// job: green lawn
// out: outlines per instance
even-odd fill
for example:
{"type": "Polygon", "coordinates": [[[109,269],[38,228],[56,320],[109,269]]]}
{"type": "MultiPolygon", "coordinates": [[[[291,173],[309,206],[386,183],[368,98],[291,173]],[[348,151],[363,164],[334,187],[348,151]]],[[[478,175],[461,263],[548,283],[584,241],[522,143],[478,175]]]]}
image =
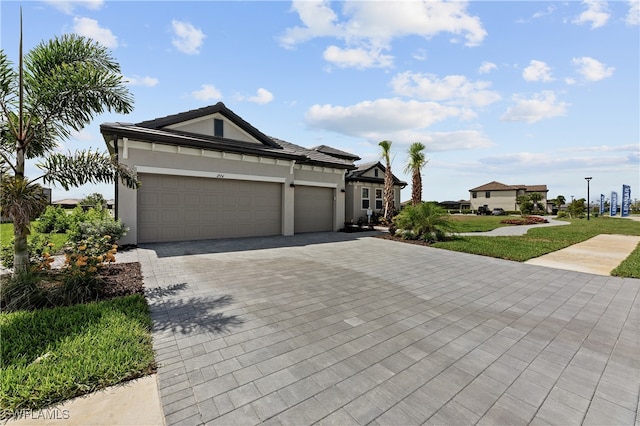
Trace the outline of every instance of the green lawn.
{"type": "Polygon", "coordinates": [[[454,224],[456,231],[461,233],[472,232],[483,232],[490,231],[497,228],[511,225],[499,223],[503,220],[511,216],[486,216],[482,215],[480,216],[468,214],[466,215],[451,215],[450,217],[454,224]]]}
{"type": "MultiPolygon", "coordinates": [[[[600,234],[640,235],[640,224],[636,221],[603,217],[597,217],[590,220],[582,219],[572,220],[570,225],[562,226],[534,228],[528,231],[527,235],[507,237],[484,237],[480,236],[460,237],[450,241],[435,243],[433,247],[518,261],[523,261],[555,251],[586,240],[600,234]]],[[[636,249],[615,272],[621,276],[634,277],[640,277],[640,250],[636,249]]]]}
{"type": "Polygon", "coordinates": [[[32,311],[22,311],[0,314],[0,333],[2,340],[0,351],[0,418],[8,418],[15,410],[42,408],[61,401],[150,373],[155,367],[150,331],[151,321],[147,304],[143,296],[134,295],[101,302],[32,311]]]}
{"type": "MultiPolygon", "coordinates": [[[[13,238],[13,233],[14,231],[12,223],[2,223],[0,226],[0,246],[6,246],[10,244],[13,238]]],[[[54,244],[53,251],[58,251],[62,248],[67,241],[67,233],[53,233],[51,234],[43,234],[49,238],[50,242],[54,244]]],[[[32,235],[40,234],[32,229],[32,235]]]]}

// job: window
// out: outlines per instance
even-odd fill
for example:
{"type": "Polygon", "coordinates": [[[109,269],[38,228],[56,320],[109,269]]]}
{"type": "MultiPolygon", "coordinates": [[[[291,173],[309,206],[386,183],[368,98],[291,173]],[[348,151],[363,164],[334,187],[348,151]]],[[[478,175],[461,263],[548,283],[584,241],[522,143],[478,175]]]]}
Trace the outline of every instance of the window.
{"type": "Polygon", "coordinates": [[[361,191],[361,208],[364,210],[368,209],[370,206],[369,188],[362,188],[361,191]]]}
{"type": "Polygon", "coordinates": [[[375,188],[375,209],[380,211],[383,207],[383,191],[381,188],[377,188],[376,190],[375,188]]]}
{"type": "Polygon", "coordinates": [[[485,194],[485,198],[491,198],[491,193],[490,191],[486,191],[485,194]]]}
{"type": "Polygon", "coordinates": [[[375,168],[377,169],[374,169],[374,175],[375,177],[379,177],[379,169],[375,168]]]}
{"type": "Polygon", "coordinates": [[[219,119],[214,119],[214,136],[219,137],[224,137],[224,130],[223,132],[224,127],[223,124],[224,124],[223,120],[219,119]]]}
{"type": "Polygon", "coordinates": [[[472,198],[475,198],[473,199],[477,198],[477,193],[478,192],[474,191],[472,193],[472,198]]]}

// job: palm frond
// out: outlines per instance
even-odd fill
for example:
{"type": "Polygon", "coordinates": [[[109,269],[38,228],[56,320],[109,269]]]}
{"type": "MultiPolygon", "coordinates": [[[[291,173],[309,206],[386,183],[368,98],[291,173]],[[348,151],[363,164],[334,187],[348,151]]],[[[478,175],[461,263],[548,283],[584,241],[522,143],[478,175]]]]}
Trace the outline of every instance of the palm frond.
{"type": "Polygon", "coordinates": [[[135,171],[117,163],[114,158],[105,152],[94,152],[89,150],[65,154],[57,153],[47,157],[36,165],[40,169],[44,172],[42,178],[45,183],[53,183],[62,186],[65,190],[89,183],[104,183],[115,182],[118,178],[129,188],[139,188],[139,183],[135,171]]]}

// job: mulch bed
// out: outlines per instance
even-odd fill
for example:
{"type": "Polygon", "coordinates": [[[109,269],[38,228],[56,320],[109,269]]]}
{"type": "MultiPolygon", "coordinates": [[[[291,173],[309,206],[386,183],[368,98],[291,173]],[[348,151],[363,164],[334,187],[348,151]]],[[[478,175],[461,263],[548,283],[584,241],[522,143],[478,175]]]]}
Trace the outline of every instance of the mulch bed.
{"type": "Polygon", "coordinates": [[[140,263],[136,262],[130,263],[122,263],[112,264],[106,267],[101,271],[100,276],[105,282],[100,298],[103,300],[121,296],[136,294],[144,294],[143,277],[141,271],[140,263]]]}
{"type": "Polygon", "coordinates": [[[391,234],[386,233],[374,236],[376,238],[391,240],[399,242],[417,245],[426,246],[431,246],[431,244],[430,243],[423,240],[411,240],[403,239],[399,237],[390,235],[391,234]]]}

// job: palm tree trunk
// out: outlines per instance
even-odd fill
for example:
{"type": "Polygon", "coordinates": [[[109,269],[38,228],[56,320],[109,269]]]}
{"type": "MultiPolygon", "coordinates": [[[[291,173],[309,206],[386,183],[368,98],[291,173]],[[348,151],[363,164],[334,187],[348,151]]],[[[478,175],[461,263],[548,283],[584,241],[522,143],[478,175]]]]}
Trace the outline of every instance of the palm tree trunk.
{"type": "Polygon", "coordinates": [[[384,200],[385,208],[384,215],[385,219],[390,222],[393,218],[394,210],[395,210],[394,199],[393,176],[391,171],[391,167],[390,163],[387,163],[385,174],[384,200]]]}
{"type": "MultiPolygon", "coordinates": [[[[27,238],[29,231],[29,218],[19,214],[14,214],[9,216],[12,220],[14,227],[14,273],[25,272],[29,266],[29,255],[27,242],[27,238]]],[[[25,152],[22,144],[19,140],[16,152],[16,180],[24,181],[25,156],[25,152]]]]}
{"type": "Polygon", "coordinates": [[[416,170],[414,169],[412,177],[412,205],[415,206],[422,202],[422,182],[420,173],[420,169],[416,170]]]}

